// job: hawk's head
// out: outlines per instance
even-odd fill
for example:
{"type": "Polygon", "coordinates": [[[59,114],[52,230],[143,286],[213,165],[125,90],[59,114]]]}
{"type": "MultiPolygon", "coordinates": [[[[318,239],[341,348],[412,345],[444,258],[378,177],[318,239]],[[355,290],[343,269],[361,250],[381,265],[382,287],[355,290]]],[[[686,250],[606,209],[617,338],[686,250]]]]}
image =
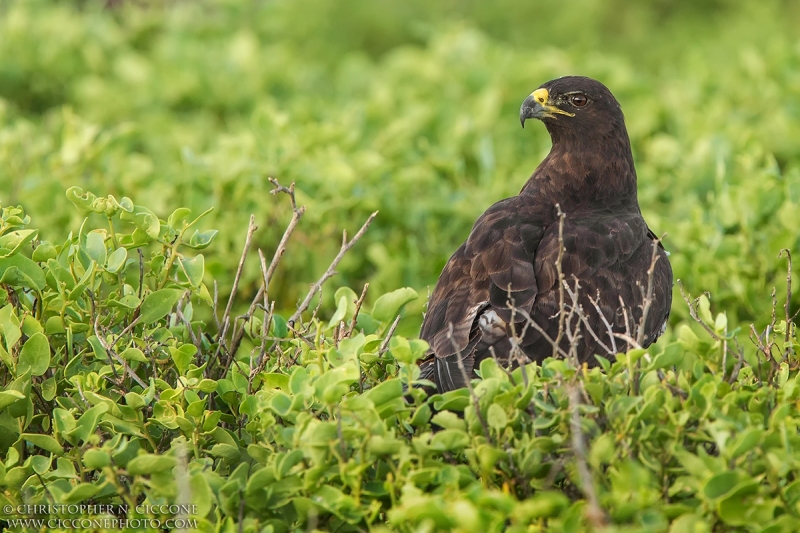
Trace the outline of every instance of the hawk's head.
{"type": "Polygon", "coordinates": [[[565,76],[545,83],[525,99],[520,110],[520,120],[524,128],[525,121],[530,118],[536,118],[544,122],[552,136],[557,137],[587,136],[592,137],[605,134],[620,127],[624,127],[624,119],[620,105],[605,85],[593,79],[579,76],[565,76]]]}

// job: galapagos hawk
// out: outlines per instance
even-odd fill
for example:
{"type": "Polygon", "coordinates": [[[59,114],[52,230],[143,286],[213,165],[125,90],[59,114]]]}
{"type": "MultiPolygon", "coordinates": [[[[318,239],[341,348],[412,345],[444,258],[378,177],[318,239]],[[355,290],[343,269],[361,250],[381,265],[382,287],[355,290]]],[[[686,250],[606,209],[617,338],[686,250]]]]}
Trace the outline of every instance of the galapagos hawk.
{"type": "Polygon", "coordinates": [[[596,354],[610,359],[636,344],[647,347],[664,332],[671,305],[673,276],[666,251],[643,219],[637,199],[637,178],[621,106],[605,85],[587,77],[569,76],[546,82],[523,101],[520,112],[522,127],[529,118],[541,119],[550,134],[553,147],[516,196],[496,202],[477,219],[466,242],[459,247],[446,264],[429,301],[420,336],[430,344],[429,356],[421,363],[421,378],[433,380],[439,393],[463,387],[483,359],[493,356],[503,364],[538,361],[557,354],[574,356],[581,363],[597,365],[596,354]]]}

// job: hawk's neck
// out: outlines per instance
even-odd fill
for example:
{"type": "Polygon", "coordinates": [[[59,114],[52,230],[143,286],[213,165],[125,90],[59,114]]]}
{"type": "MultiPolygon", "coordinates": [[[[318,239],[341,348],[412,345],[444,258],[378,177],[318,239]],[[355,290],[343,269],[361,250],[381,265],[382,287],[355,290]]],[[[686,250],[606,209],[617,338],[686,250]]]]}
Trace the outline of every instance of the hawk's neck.
{"type": "Polygon", "coordinates": [[[554,143],[548,155],[537,168],[521,190],[521,195],[534,195],[537,199],[560,204],[565,212],[591,208],[632,209],[639,210],[637,196],[637,180],[627,132],[622,135],[607,136],[602,142],[587,143],[574,140],[554,137],[554,143]]]}

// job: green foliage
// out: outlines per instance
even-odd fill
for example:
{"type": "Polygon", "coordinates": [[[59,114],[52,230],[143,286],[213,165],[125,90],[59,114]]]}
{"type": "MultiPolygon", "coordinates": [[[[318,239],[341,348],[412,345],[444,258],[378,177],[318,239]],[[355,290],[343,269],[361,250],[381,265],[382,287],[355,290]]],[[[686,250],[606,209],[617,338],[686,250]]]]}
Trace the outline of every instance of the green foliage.
{"type": "MultiPolygon", "coordinates": [[[[788,314],[774,304],[769,292],[788,293],[782,249],[797,252],[800,205],[800,110],[798,4],[793,2],[631,2],[588,0],[547,8],[535,2],[300,1],[141,3],[136,2],[0,2],[0,398],[0,505],[61,503],[151,504],[190,502],[200,531],[459,531],[792,532],[800,529],[798,338],[792,314],[800,302],[789,290],[788,314]],[[486,361],[473,388],[425,398],[416,363],[428,348],[416,335],[427,291],[478,215],[494,201],[516,192],[550,147],[543,128],[520,131],[516,119],[520,101],[544,80],[577,72],[605,80],[623,104],[637,162],[642,210],[655,231],[664,233],[676,276],[696,299],[676,288],[670,332],[649,351],[635,350],[590,371],[554,359],[509,373],[486,361]],[[246,304],[264,282],[255,248],[271,258],[284,231],[289,207],[270,194],[269,175],[297,185],[297,203],[308,206],[264,298],[246,304]],[[296,321],[288,318],[339,249],[342,229],[352,231],[376,209],[381,213],[337,269],[342,275],[296,321]],[[237,272],[250,212],[259,225],[240,277],[237,272]]],[[[152,510],[129,515],[170,518],[152,510]]]]}
{"type": "MultiPolygon", "coordinates": [[[[579,73],[597,77],[611,87],[625,109],[639,173],[641,205],[654,231],[666,234],[676,275],[693,292],[711,291],[734,323],[767,322],[769,289],[782,281],[774,257],[781,248],[796,250],[800,183],[797,73],[798,3],[773,0],[757,3],[726,1],[636,2],[579,0],[562,9],[542,9],[534,2],[455,2],[348,0],[340,9],[319,0],[247,3],[230,1],[182,2],[142,9],[130,1],[113,10],[101,9],[93,2],[5,2],[0,16],[0,195],[8,204],[22,203],[40,222],[44,239],[55,239],[50,230],[78,223],[77,213],[62,206],[63,190],[74,185],[144,200],[157,213],[183,204],[197,214],[214,206],[207,223],[221,230],[221,242],[205,258],[205,269],[219,281],[222,295],[231,288],[220,276],[235,268],[249,213],[257,213],[256,246],[274,251],[287,213],[269,194],[268,176],[298,184],[298,200],[310,208],[298,231],[304,246],[286,259],[274,296],[288,309],[306,290],[306,283],[323,272],[338,247],[339,233],[380,210],[361,253],[349,255],[339,267],[345,285],[358,289],[369,280],[372,297],[408,285],[423,294],[434,282],[448,256],[463,241],[476,217],[495,200],[516,193],[550,146],[543,128],[520,131],[516,116],[521,100],[542,82],[559,75],[579,73]]],[[[260,277],[256,264],[246,266],[242,283],[253,290],[260,277]]],[[[417,318],[403,325],[405,334],[414,334],[425,298],[412,305],[417,318]]],[[[688,317],[683,309],[675,309],[673,325],[688,317]]],[[[335,308],[331,293],[324,293],[324,305],[335,308]]]]}
{"type": "MultiPolygon", "coordinates": [[[[194,281],[186,265],[203,263],[194,240],[200,218],[180,207],[166,221],[133,202],[71,189],[66,194],[81,211],[102,214],[108,229],[93,227],[90,217],[60,245],[41,241],[21,208],[2,208],[0,343],[0,449],[0,504],[14,508],[24,503],[155,505],[191,502],[191,526],[203,531],[241,526],[245,531],[294,531],[306,528],[346,531],[367,529],[489,531],[591,531],[607,523],[606,530],[654,532],[763,530],[789,533],[800,524],[798,472],[800,376],[795,325],[776,319],[759,338],[761,352],[733,352],[725,314],[713,315],[707,297],[689,301],[689,313],[708,331],[700,336],[684,324],[678,341],[652,353],[636,349],[592,370],[576,369],[567,361],[554,359],[508,372],[485,360],[473,388],[425,396],[416,362],[426,354],[427,343],[392,335],[394,320],[418,294],[409,287],[383,294],[367,312],[350,288],[336,290],[337,308],[331,317],[291,325],[266,305],[237,330],[249,337],[249,348],[233,353],[237,329],[228,337],[195,317],[195,309],[219,320],[219,312],[204,283],[194,281]]],[[[128,516],[167,519],[168,515],[137,510],[128,516]]]]}

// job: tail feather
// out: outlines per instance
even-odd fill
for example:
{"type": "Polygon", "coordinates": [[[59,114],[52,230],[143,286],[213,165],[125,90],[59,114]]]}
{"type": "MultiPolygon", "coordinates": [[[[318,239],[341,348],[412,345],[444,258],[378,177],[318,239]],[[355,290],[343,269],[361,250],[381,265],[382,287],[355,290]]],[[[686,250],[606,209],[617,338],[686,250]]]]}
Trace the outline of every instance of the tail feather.
{"type": "Polygon", "coordinates": [[[455,354],[450,356],[442,358],[436,358],[435,362],[434,379],[439,393],[442,393],[461,388],[466,387],[472,376],[474,364],[474,358],[472,354],[463,358],[463,372],[459,363],[459,354],[455,354]]]}
{"type": "Polygon", "coordinates": [[[419,380],[424,380],[435,381],[435,357],[424,361],[419,364],[420,372],[419,380]]]}

